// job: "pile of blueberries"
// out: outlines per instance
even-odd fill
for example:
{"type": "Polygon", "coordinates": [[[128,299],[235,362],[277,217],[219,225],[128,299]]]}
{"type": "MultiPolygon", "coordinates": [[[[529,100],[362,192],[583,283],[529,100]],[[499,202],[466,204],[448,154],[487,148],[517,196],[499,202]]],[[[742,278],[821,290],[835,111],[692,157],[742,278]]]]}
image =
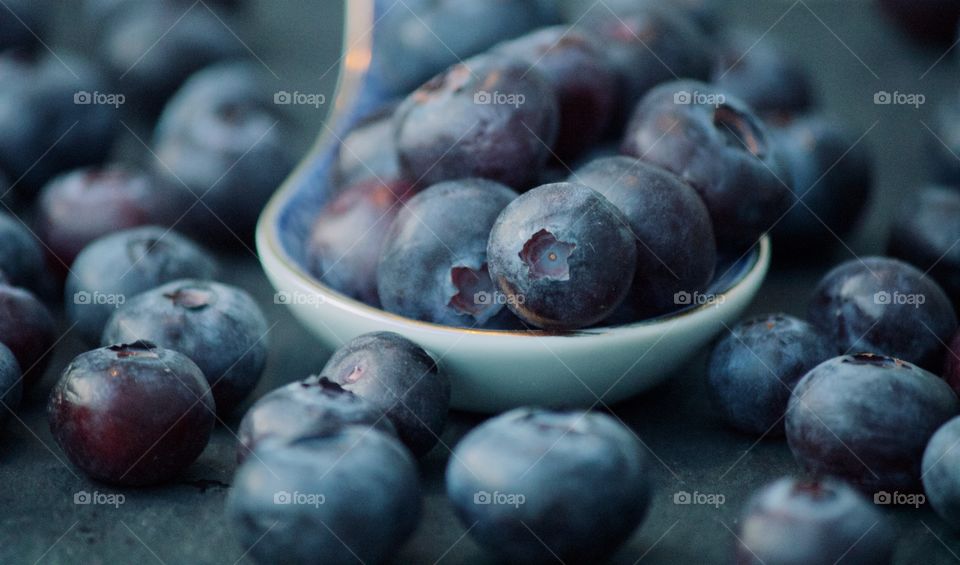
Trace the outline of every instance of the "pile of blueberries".
{"type": "MultiPolygon", "coordinates": [[[[176,420],[184,407],[213,409],[228,415],[254,388],[266,364],[268,324],[253,298],[241,289],[214,281],[219,276],[215,258],[181,232],[200,238],[224,252],[247,247],[260,209],[294,164],[285,142],[288,119],[265,90],[262,66],[250,59],[228,25],[240,4],[229,0],[205,3],[198,8],[184,1],[87,0],[73,9],[99,33],[80,44],[94,46],[81,55],[67,45],[48,44],[56,13],[47,1],[11,0],[0,10],[0,353],[4,404],[16,410],[25,387],[37,387],[53,348],[63,339],[49,306],[62,292],[66,334],[78,335],[89,346],[104,346],[79,357],[65,370],[51,401],[51,427],[71,459],[95,477],[135,485],[167,478],[191,461],[206,444],[215,413],[205,409],[196,414],[196,420],[176,420]],[[168,464],[140,470],[154,459],[133,454],[148,446],[175,420],[192,447],[168,464]],[[155,431],[129,439],[126,456],[115,455],[111,438],[140,426],[155,431]],[[147,420],[144,404],[161,406],[168,419],[147,420]],[[144,404],[116,406],[126,386],[144,404]],[[90,418],[91,409],[117,418],[90,418]],[[129,411],[126,423],[114,410],[129,411]],[[127,373],[130,382],[112,377],[127,373]]],[[[164,441],[177,448],[183,438],[171,433],[164,441]]]]}
{"type": "MultiPolygon", "coordinates": [[[[321,282],[359,301],[408,318],[456,327],[564,331],[647,320],[690,306],[689,296],[708,293],[719,270],[750,253],[767,233],[777,249],[820,250],[850,231],[867,203],[872,183],[870,157],[838,122],[817,112],[815,90],[804,71],[770,41],[716,27],[721,17],[709,0],[576,2],[408,0],[379,20],[371,71],[392,99],[356,125],[341,141],[329,202],[317,217],[306,243],[308,267],[321,282]]],[[[293,166],[284,141],[289,122],[265,90],[262,71],[224,25],[241,3],[184,1],[85,0],[83,14],[104,29],[92,58],[48,52],[40,40],[47,13],[29,0],[6,0],[0,18],[0,182],[0,304],[0,402],[15,411],[26,387],[36,387],[58,338],[58,323],[44,303],[63,290],[66,322],[92,349],[69,362],[48,399],[50,430],[70,461],[94,480],[134,488],[176,479],[203,452],[216,425],[238,408],[255,388],[267,363],[269,323],[249,293],[219,281],[218,260],[188,236],[225,250],[247,244],[261,207],[293,166]],[[111,153],[119,131],[154,130],[138,162],[111,153]]],[[[960,529],[960,335],[960,193],[955,159],[939,153],[943,185],[925,189],[898,224],[886,257],[855,258],[831,270],[815,289],[806,320],[778,313],[741,322],[717,343],[710,357],[707,388],[718,413],[731,427],[756,436],[783,435],[809,478],[783,478],[761,489],[747,505],[736,536],[741,563],[889,563],[896,540],[889,522],[862,494],[924,491],[938,514],[960,529]]],[[[281,387],[258,399],[240,421],[237,471],[226,509],[246,551],[262,563],[378,563],[391,559],[420,523],[422,494],[417,460],[440,443],[450,406],[450,380],[427,351],[400,335],[384,332],[362,335],[337,350],[317,375],[281,387]]],[[[634,432],[604,412],[525,408],[490,418],[453,446],[446,470],[446,495],[470,536],[502,561],[592,563],[614,554],[644,520],[654,491],[649,457],[634,432]]],[[[960,145],[959,101],[945,107],[938,126],[949,149],[960,145]]]]}
{"type": "Polygon", "coordinates": [[[294,165],[287,137],[290,122],[265,87],[264,70],[229,28],[242,4],[236,0],[190,1],[87,0],[69,9],[92,35],[79,40],[83,54],[50,41],[59,8],[52,2],[9,0],[0,9],[0,214],[0,398],[3,420],[17,410],[27,388],[37,390],[53,350],[70,334],[92,349],[69,362],[49,396],[48,413],[52,434],[70,461],[92,478],[118,485],[152,485],[175,478],[204,451],[216,422],[230,414],[254,390],[266,365],[269,327],[260,307],[245,290],[216,281],[222,274],[213,255],[188,237],[201,238],[225,254],[248,247],[259,211],[294,165]]]}
{"type": "Polygon", "coordinates": [[[194,7],[185,1],[86,0],[75,9],[99,34],[82,40],[83,54],[69,45],[45,44],[57,10],[52,3],[13,0],[0,17],[0,127],[7,132],[0,144],[0,193],[5,210],[25,219],[41,240],[56,276],[64,277],[79,253],[98,237],[142,225],[174,226],[178,230],[226,249],[246,246],[261,208],[295,163],[285,139],[291,120],[274,101],[266,69],[251,56],[229,28],[235,1],[208,2],[194,7]],[[23,37],[4,31],[8,28],[25,32],[23,37]]]}
{"type": "MultiPolygon", "coordinates": [[[[671,313],[690,304],[677,297],[709,293],[717,270],[750,253],[764,234],[793,255],[820,253],[856,228],[873,186],[871,157],[852,134],[816,109],[817,94],[806,73],[769,40],[755,42],[756,34],[718,29],[716,7],[702,0],[675,3],[615,0],[598,9],[589,2],[496,2],[484,7],[458,2],[412,2],[417,18],[432,34],[401,33],[417,26],[405,10],[386,14],[378,24],[372,71],[394,99],[362,120],[341,140],[330,201],[317,217],[307,241],[307,265],[320,282],[356,300],[408,318],[455,327],[559,331],[636,322],[671,313]]],[[[754,318],[734,327],[716,344],[709,362],[708,391],[719,415],[733,428],[760,437],[783,435],[809,479],[784,478],[765,487],[748,504],[737,535],[739,563],[888,563],[896,538],[886,517],[862,495],[926,490],[932,506],[960,528],[960,456],[952,452],[960,433],[960,343],[955,306],[960,298],[960,190],[938,186],[918,192],[919,207],[905,208],[886,257],[856,258],[829,272],[814,292],[806,321],[781,313],[754,318]]],[[[474,430],[453,449],[446,476],[448,496],[470,535],[496,556],[511,562],[576,561],[610,555],[645,517],[651,483],[644,456],[631,432],[603,414],[525,409],[498,416],[474,430]],[[592,511],[565,508],[573,498],[592,511]]],[[[251,543],[271,524],[305,524],[304,509],[279,516],[255,484],[280,485],[265,477],[291,453],[264,452],[261,461],[244,463],[232,501],[251,543]]],[[[321,378],[281,390],[266,414],[296,391],[322,390],[326,401],[341,377],[327,368],[321,378]]],[[[946,106],[938,127],[949,148],[960,147],[960,104],[946,106]]],[[[956,159],[941,150],[944,183],[957,182],[956,159]]],[[[294,485],[322,487],[306,477],[327,474],[328,462],[318,463],[294,485]]],[[[902,3],[883,2],[894,15],[902,3]]],[[[297,442],[298,451],[318,441],[297,442]]]]}
{"type": "Polygon", "coordinates": [[[708,5],[695,2],[686,11],[661,3],[630,0],[580,12],[568,6],[570,26],[556,23],[559,15],[529,2],[497,2],[486,8],[465,8],[459,2],[423,3],[420,19],[436,33],[423,43],[403,44],[413,23],[408,10],[388,11],[378,25],[374,45],[374,70],[395,98],[360,121],[340,143],[330,202],[318,214],[306,243],[306,265],[317,279],[345,295],[404,317],[448,326],[491,329],[565,331],[643,321],[697,304],[689,297],[709,295],[715,276],[752,251],[761,236],[772,230],[776,243],[802,241],[808,250],[850,230],[865,205],[871,188],[870,158],[843,127],[814,111],[814,90],[803,70],[767,40],[756,45],[747,32],[722,33],[706,25],[716,14],[696,17],[708,5]],[[457,25],[469,20],[476,27],[467,46],[457,25]],[[438,55],[448,38],[463,60],[438,55]],[[408,95],[413,76],[425,82],[408,95]]]}

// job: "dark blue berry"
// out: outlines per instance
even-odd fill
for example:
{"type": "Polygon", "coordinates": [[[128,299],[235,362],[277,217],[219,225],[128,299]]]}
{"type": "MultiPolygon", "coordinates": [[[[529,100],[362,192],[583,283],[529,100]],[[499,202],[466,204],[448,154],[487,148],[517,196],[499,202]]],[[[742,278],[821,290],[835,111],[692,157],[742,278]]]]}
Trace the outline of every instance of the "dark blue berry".
{"type": "Polygon", "coordinates": [[[960,448],[960,418],[953,418],[934,433],[924,451],[922,462],[922,479],[924,490],[932,507],[953,529],[960,529],[960,448]]]}
{"type": "Polygon", "coordinates": [[[570,177],[571,181],[589,186],[604,196],[624,213],[637,243],[637,265],[631,295],[625,303],[634,319],[647,318],[678,309],[677,293],[703,292],[712,279],[717,260],[717,246],[709,213],[702,199],[692,188],[669,171],[628,157],[609,157],[596,160],[579,169],[570,177]]]}
{"type": "Polygon", "coordinates": [[[204,70],[192,76],[167,105],[160,119],[154,141],[156,154],[155,171],[184,192],[192,207],[188,209],[182,223],[186,232],[201,235],[207,241],[235,245],[250,238],[260,213],[269,198],[293,168],[294,162],[289,152],[290,143],[287,137],[287,120],[274,101],[275,92],[269,91],[262,68],[251,63],[224,63],[204,70]]]}
{"type": "Polygon", "coordinates": [[[365,119],[351,130],[343,139],[339,147],[336,174],[336,182],[342,186],[350,186],[362,183],[366,184],[373,179],[387,180],[400,178],[401,174],[396,145],[393,120],[396,105],[390,104],[365,119]]]}
{"type": "Polygon", "coordinates": [[[103,64],[107,67],[139,117],[150,118],[160,111],[164,104],[191,75],[216,62],[246,55],[244,45],[232,32],[221,16],[215,16],[205,5],[193,6],[185,2],[127,2],[123,9],[113,11],[109,24],[99,38],[98,55],[103,64]]]}
{"type": "Polygon", "coordinates": [[[616,87],[618,78],[609,67],[598,46],[582,31],[564,26],[556,26],[538,30],[520,38],[497,46],[493,51],[520,59],[541,73],[553,86],[556,91],[560,114],[560,128],[554,148],[555,155],[561,162],[573,159],[601,140],[615,111],[618,100],[616,87]]]}
{"type": "Polygon", "coordinates": [[[359,336],[338,349],[323,368],[322,375],[377,406],[391,421],[396,428],[400,438],[416,456],[423,456],[437,443],[446,423],[450,399],[450,382],[448,376],[440,371],[432,357],[420,347],[402,336],[387,332],[379,332],[359,336]]]}
{"type": "Polygon", "coordinates": [[[764,118],[782,118],[804,113],[814,105],[814,90],[806,71],[800,64],[789,56],[773,41],[757,41],[755,34],[741,30],[730,34],[725,38],[723,47],[714,64],[710,79],[717,87],[738,97],[764,118]]]}
{"type": "Polygon", "coordinates": [[[254,452],[238,470],[227,500],[227,513],[242,546],[259,563],[382,563],[389,560],[416,528],[420,517],[420,490],[416,464],[402,445],[390,436],[369,428],[350,426],[326,435],[302,439],[287,445],[266,445],[254,452]]]}
{"type": "Polygon", "coordinates": [[[649,92],[635,110],[621,148],[624,153],[661,166],[680,176],[700,193],[710,211],[715,232],[722,247],[740,249],[751,246],[788,210],[794,199],[789,183],[791,179],[777,144],[759,118],[740,100],[712,86],[692,81],[677,81],[660,85],[649,92]]]}
{"type": "Polygon", "coordinates": [[[81,337],[89,343],[99,343],[105,324],[113,312],[136,295],[168,282],[185,278],[210,279],[215,275],[216,265],[212,257],[204,250],[191,241],[176,233],[159,227],[147,226],[111,234],[96,240],[84,249],[76,259],[66,282],[65,298],[67,318],[81,337]]]}
{"type": "Polygon", "coordinates": [[[939,370],[943,363],[944,344],[953,336],[958,324],[951,302],[936,282],[917,269],[898,260],[880,257],[849,260],[830,271],[817,286],[808,310],[808,318],[836,347],[838,353],[865,352],[884,354],[917,364],[932,370],[939,370]]]}
{"type": "Polygon", "coordinates": [[[39,196],[38,231],[53,258],[52,264],[65,274],[68,268],[83,248],[97,238],[125,229],[146,225],[169,225],[177,220],[182,207],[178,201],[179,194],[150,175],[122,165],[112,165],[100,168],[86,168],[63,174],[46,185],[39,196]]]}
{"type": "Polygon", "coordinates": [[[698,26],[677,12],[658,6],[634,4],[612,11],[604,5],[596,5],[579,22],[580,27],[594,39],[603,52],[609,66],[616,71],[620,85],[620,120],[628,116],[636,104],[656,85],[681,77],[706,80],[710,72],[709,41],[698,26]]]}
{"type": "Polygon", "coordinates": [[[401,166],[407,177],[425,185],[468,177],[487,178],[515,188],[525,188],[533,182],[549,156],[558,131],[560,115],[556,94],[549,81],[522,61],[502,55],[482,55],[456,65],[432,79],[409,96],[396,111],[396,137],[401,166]]]}
{"type": "Polygon", "coordinates": [[[632,432],[608,416],[593,412],[555,412],[532,409],[516,409],[488,421],[471,431],[455,448],[446,471],[447,494],[462,523],[475,540],[502,560],[519,563],[542,562],[596,562],[608,557],[624,543],[644,518],[649,503],[651,480],[646,454],[632,432]]]}
{"type": "Polygon", "coordinates": [[[311,377],[302,381],[292,383],[272,391],[257,401],[244,416],[238,430],[239,445],[238,460],[242,462],[250,452],[267,443],[289,443],[302,438],[332,433],[350,425],[367,426],[392,435],[396,435],[395,427],[379,407],[324,377],[311,377]]]}
{"type": "Polygon", "coordinates": [[[200,369],[184,355],[146,342],[136,342],[98,349],[80,355],[69,364],[51,395],[48,410],[52,434],[71,462],[94,479],[121,485],[152,485],[172,479],[197,459],[207,444],[215,422],[215,407],[213,397],[200,369]]]}
{"type": "Polygon", "coordinates": [[[479,179],[466,179],[434,185],[411,199],[400,212],[387,236],[377,273],[380,300],[386,310],[410,318],[453,326],[474,327],[483,325],[496,316],[503,307],[489,274],[487,262],[487,244],[490,232],[499,214],[518,195],[512,190],[495,182],[479,179]]]}
{"type": "Polygon", "coordinates": [[[815,367],[795,387],[786,416],[786,436],[791,450],[799,463],[807,470],[818,475],[833,475],[849,481],[871,495],[883,490],[904,491],[920,487],[921,457],[929,439],[940,426],[960,412],[960,400],[941,378],[914,365],[891,357],[864,353],[833,358],[815,367]]]}
{"type": "Polygon", "coordinates": [[[751,319],[736,326],[716,344],[710,358],[707,380],[708,390],[713,404],[725,422],[737,429],[751,434],[764,435],[782,435],[784,430],[783,418],[794,386],[811,369],[835,355],[834,346],[810,324],[783,314],[772,314],[751,319]]]}
{"type": "Polygon", "coordinates": [[[742,565],[834,565],[838,563],[848,563],[852,565],[883,565],[891,562],[897,535],[886,517],[858,492],[843,482],[830,478],[815,480],[783,478],[767,485],[753,495],[744,509],[737,535],[737,564],[742,565]]]}
{"type": "Polygon", "coordinates": [[[184,354],[199,366],[210,385],[219,413],[227,415],[255,388],[266,365],[269,329],[265,317],[254,299],[240,288],[209,281],[193,280],[178,280],[155,288],[133,297],[111,316],[104,329],[101,344],[106,344],[145,340],[184,354]]]}
{"type": "Polygon", "coordinates": [[[19,51],[0,52],[0,129],[5,133],[0,139],[0,169],[15,181],[14,190],[24,200],[31,200],[44,184],[59,173],[80,167],[102,163],[109,156],[119,125],[119,114],[116,107],[92,100],[94,93],[110,93],[104,77],[85,61],[71,54],[60,52],[56,55],[24,54],[19,51]]]}
{"type": "Polygon", "coordinates": [[[537,188],[519,197],[503,210],[491,232],[487,250],[489,271],[510,309],[525,321],[538,327],[563,330],[589,326],[604,319],[624,301],[630,291],[636,266],[637,247],[627,219],[620,210],[599,193],[583,185],[572,183],[558,183],[537,188]]]}
{"type": "Polygon", "coordinates": [[[23,373],[25,387],[34,386],[40,380],[51,357],[52,350],[59,337],[55,321],[46,306],[29,291],[0,283],[0,342],[8,347],[13,353],[23,373]]]}
{"type": "Polygon", "coordinates": [[[412,186],[405,181],[369,178],[346,188],[321,211],[314,223],[306,248],[308,269],[317,279],[339,292],[374,306],[380,305],[377,288],[377,271],[381,252],[393,222],[412,193],[412,186]]]}

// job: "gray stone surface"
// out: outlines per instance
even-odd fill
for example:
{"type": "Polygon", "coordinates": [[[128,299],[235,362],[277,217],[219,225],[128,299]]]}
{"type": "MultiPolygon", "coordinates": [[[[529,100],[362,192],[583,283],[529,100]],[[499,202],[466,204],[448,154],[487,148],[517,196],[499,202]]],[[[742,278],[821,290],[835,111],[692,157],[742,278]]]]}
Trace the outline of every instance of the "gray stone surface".
{"type": "MultiPolygon", "coordinates": [[[[44,413],[45,394],[64,365],[83,348],[67,335],[42,385],[28,395],[23,411],[0,436],[0,563],[169,563],[212,564],[244,562],[244,549],[238,546],[223,516],[223,505],[233,470],[237,416],[216,430],[211,445],[180,483],[158,488],[118,491],[89,481],[68,465],[49,434],[44,413]],[[74,504],[74,495],[79,492],[122,493],[126,499],[119,507],[74,504]]],[[[751,312],[777,310],[802,315],[811,286],[833,262],[882,250],[885,230],[892,213],[924,178],[923,147],[931,138],[921,120],[929,125],[935,101],[955,92],[956,62],[952,53],[921,78],[943,52],[908,44],[869,2],[738,0],[726,3],[725,17],[734,24],[767,31],[808,64],[822,90],[826,110],[849,125],[875,153],[881,189],[865,228],[820,263],[801,268],[777,267],[751,312]],[[878,90],[925,93],[928,103],[919,109],[873,105],[873,94],[878,90]]],[[[655,457],[656,491],[650,515],[615,563],[731,563],[738,512],[751,491],[780,475],[800,472],[782,439],[757,442],[722,427],[704,397],[704,355],[697,356],[665,386],[613,408],[618,416],[631,425],[655,457]],[[673,494],[679,491],[722,494],[726,501],[720,507],[673,504],[673,494]]],[[[320,76],[337,61],[340,28],[339,1],[258,1],[237,33],[285,80],[332,94],[333,72],[320,76]]],[[[421,463],[426,492],[424,520],[414,537],[398,556],[397,563],[484,563],[493,562],[468,538],[443,497],[443,471],[448,449],[481,418],[457,413],[438,447],[421,463]]],[[[273,327],[271,360],[258,394],[319,369],[327,356],[283,308],[273,305],[272,292],[252,255],[228,257],[227,281],[250,289],[262,303],[273,327]]],[[[948,563],[960,560],[960,540],[928,509],[890,509],[899,538],[896,563],[948,563]]],[[[310,131],[319,131],[319,114],[303,109],[298,117],[310,131]]],[[[307,140],[294,140],[304,149],[307,140]]]]}

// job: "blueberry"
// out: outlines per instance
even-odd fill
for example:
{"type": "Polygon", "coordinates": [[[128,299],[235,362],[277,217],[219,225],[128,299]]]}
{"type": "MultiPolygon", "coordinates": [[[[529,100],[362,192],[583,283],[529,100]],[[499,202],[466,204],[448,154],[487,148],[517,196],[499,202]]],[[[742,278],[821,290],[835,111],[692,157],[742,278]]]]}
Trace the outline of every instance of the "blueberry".
{"type": "Polygon", "coordinates": [[[109,93],[104,79],[97,70],[81,59],[68,53],[58,52],[57,56],[15,52],[0,53],[0,129],[4,134],[0,139],[0,169],[15,181],[14,190],[24,200],[32,199],[44,184],[59,173],[79,167],[102,163],[108,156],[119,128],[119,114],[114,106],[92,102],[93,93],[109,93]]]}
{"type": "Polygon", "coordinates": [[[945,45],[949,45],[954,41],[960,19],[960,6],[954,0],[929,0],[918,2],[911,0],[879,0],[879,4],[892,20],[917,40],[928,43],[937,43],[945,45]]]}
{"type": "Polygon", "coordinates": [[[910,263],[935,279],[956,303],[960,303],[960,248],[957,244],[960,239],[960,192],[953,188],[940,186],[930,186],[922,189],[916,196],[913,205],[902,208],[892,230],[888,245],[888,252],[893,256],[910,263]]]}
{"type": "Polygon", "coordinates": [[[146,342],[137,342],[98,349],[80,355],[68,365],[51,395],[48,409],[51,432],[71,462],[95,480],[122,485],[152,485],[172,479],[192,463],[207,445],[214,425],[214,402],[200,369],[184,355],[146,342]]]}
{"type": "Polygon", "coordinates": [[[960,529],[960,417],[948,421],[934,433],[924,451],[922,462],[922,480],[925,492],[933,509],[954,529],[960,529]]]}
{"type": "Polygon", "coordinates": [[[289,443],[302,438],[327,434],[351,425],[372,427],[389,434],[396,435],[396,430],[389,420],[377,406],[324,377],[311,377],[302,381],[292,383],[272,391],[257,401],[244,416],[238,430],[239,445],[238,459],[241,463],[252,451],[268,443],[289,443]]]}
{"type": "Polygon", "coordinates": [[[630,291],[636,266],[637,247],[626,216],[601,194],[585,186],[573,183],[557,183],[536,188],[516,199],[503,210],[491,232],[487,250],[489,272],[511,310],[526,322],[542,328],[564,330],[588,326],[602,320],[622,303],[630,291]]]}
{"type": "Polygon", "coordinates": [[[74,325],[78,334],[89,343],[98,343],[108,318],[121,305],[138,294],[165,283],[185,278],[212,279],[216,273],[216,264],[212,257],[196,244],[175,232],[154,226],[147,226],[123,231],[99,238],[86,247],[76,259],[66,282],[65,298],[66,302],[65,312],[69,322],[74,325]]]}
{"type": "Polygon", "coordinates": [[[357,125],[343,138],[338,151],[336,181],[343,186],[349,186],[374,179],[395,179],[401,176],[400,167],[394,134],[393,118],[396,105],[390,104],[365,119],[357,125]]]}
{"type": "Polygon", "coordinates": [[[652,484],[646,455],[632,432],[608,416],[594,412],[558,412],[521,408],[493,418],[471,431],[455,448],[446,471],[447,494],[462,523],[477,542],[504,561],[521,563],[536,562],[598,562],[613,554],[629,537],[645,517],[652,484]]]}
{"type": "Polygon", "coordinates": [[[393,221],[413,191],[411,185],[405,181],[371,178],[345,188],[336,198],[323,209],[314,222],[306,248],[307,264],[311,273],[319,280],[342,293],[377,307],[380,303],[377,291],[377,268],[381,251],[393,221]]]}
{"type": "Polygon", "coordinates": [[[893,356],[938,371],[943,358],[944,343],[952,336],[958,325],[957,319],[949,299],[937,283],[917,269],[898,260],[881,257],[870,257],[848,261],[830,271],[816,287],[808,312],[808,319],[835,344],[839,353],[863,351],[893,356]]]}
{"type": "Polygon", "coordinates": [[[719,88],[739,98],[746,103],[758,114],[766,119],[774,119],[806,113],[814,104],[814,88],[806,71],[799,63],[783,52],[780,46],[771,40],[757,41],[755,34],[741,30],[727,35],[720,53],[716,58],[711,76],[711,82],[719,88]]]}
{"type": "Polygon", "coordinates": [[[477,2],[470,0],[396,0],[384,3],[384,11],[375,28],[373,52],[371,59],[371,74],[377,77],[384,90],[393,95],[404,95],[445,68],[484,51],[496,43],[521,35],[541,25],[543,16],[536,3],[529,0],[498,0],[494,2],[477,2]]]}
{"type": "Polygon", "coordinates": [[[544,76],[521,61],[501,55],[483,55],[454,66],[432,79],[409,96],[398,108],[395,122],[397,145],[401,166],[407,177],[429,185],[448,180],[471,177],[487,178],[517,188],[524,188],[534,181],[549,156],[558,131],[560,115],[555,90],[544,76]]]}
{"type": "Polygon", "coordinates": [[[39,198],[38,231],[53,258],[52,264],[65,273],[82,249],[97,238],[125,229],[151,224],[162,225],[171,224],[178,219],[177,194],[149,174],[121,165],[112,165],[103,167],[86,168],[63,174],[44,187],[39,198]]]}
{"type": "Polygon", "coordinates": [[[710,210],[715,232],[722,248],[739,249],[753,245],[789,208],[794,198],[788,183],[790,179],[778,147],[759,118],[740,100],[706,84],[690,81],[677,81],[661,85],[651,90],[635,110],[621,148],[624,153],[663,167],[680,176],[698,191],[710,210]]]}
{"type": "Polygon", "coordinates": [[[45,272],[43,251],[38,239],[22,221],[13,215],[0,211],[0,274],[7,283],[17,286],[28,286],[34,289],[42,287],[42,278],[45,272]]]}
{"type": "Polygon", "coordinates": [[[9,415],[15,412],[19,406],[22,398],[23,392],[22,374],[20,366],[15,356],[8,347],[0,343],[0,425],[9,419],[9,415]]]}
{"type": "Polygon", "coordinates": [[[400,211],[387,237],[377,272],[379,295],[385,310],[410,318],[453,326],[471,327],[482,326],[497,315],[504,305],[498,298],[487,267],[487,244],[490,232],[499,214],[517,195],[513,190],[494,182],[480,179],[467,179],[436,184],[416,196],[400,211]]]}
{"type": "Polygon", "coordinates": [[[774,126],[771,131],[781,145],[795,194],[799,201],[776,226],[773,233],[777,246],[789,250],[783,255],[795,257],[821,254],[824,247],[836,244],[857,225],[857,220],[863,217],[871,192],[873,181],[871,156],[865,146],[835,121],[822,116],[809,116],[795,119],[784,125],[774,126]]]}
{"type": "Polygon", "coordinates": [[[415,463],[403,446],[389,435],[365,427],[349,426],[341,430],[279,446],[274,444],[258,449],[238,470],[227,500],[227,514],[243,546],[257,563],[382,563],[389,560],[417,527],[421,511],[419,479],[415,463]]]}
{"type": "Polygon", "coordinates": [[[943,423],[960,413],[960,402],[947,384],[937,376],[909,363],[890,357],[864,353],[833,358],[812,369],[795,387],[786,415],[786,435],[790,448],[798,462],[810,472],[837,476],[849,481],[870,494],[881,490],[912,490],[919,486],[921,475],[920,467],[923,450],[931,436],[943,423]]]}
{"type": "Polygon", "coordinates": [[[0,283],[0,342],[8,347],[13,353],[23,373],[24,385],[30,387],[36,384],[42,376],[50,358],[49,354],[58,339],[57,327],[47,307],[29,291],[0,283]]]}
{"type": "Polygon", "coordinates": [[[105,345],[143,340],[183,353],[199,366],[210,385],[219,414],[228,415],[255,387],[266,365],[269,327],[259,306],[249,294],[238,288],[210,281],[192,280],[176,280],[132,297],[108,319],[100,342],[105,345]]]}
{"type": "Polygon", "coordinates": [[[751,497],[744,510],[737,536],[737,563],[743,565],[753,564],[778,565],[833,565],[840,563],[855,565],[881,565],[891,563],[897,534],[886,517],[858,492],[843,482],[830,478],[804,480],[786,477],[768,484],[751,497]]]}
{"type": "Polygon", "coordinates": [[[140,2],[132,3],[115,12],[99,39],[97,50],[99,58],[115,79],[115,83],[125,94],[131,105],[146,118],[152,117],[191,75],[216,62],[246,55],[244,47],[221,17],[215,16],[206,6],[192,6],[188,3],[168,2],[140,2]]]}
{"type": "Polygon", "coordinates": [[[617,72],[619,83],[621,115],[628,116],[632,108],[656,85],[679,77],[706,80],[710,72],[709,42],[700,29],[688,19],[673,11],[657,6],[632,3],[613,13],[604,6],[598,6],[587,14],[579,24],[601,47],[610,67],[617,72]]]}
{"type": "Polygon", "coordinates": [[[635,318],[646,318],[678,309],[677,293],[702,292],[712,280],[717,260],[717,246],[708,210],[695,190],[667,170],[627,157],[610,157],[596,160],[577,170],[569,179],[597,190],[625,214],[637,243],[637,264],[631,296],[627,302],[635,318]]]}
{"type": "Polygon", "coordinates": [[[609,67],[601,51],[584,32],[564,26],[557,26],[538,30],[520,38],[497,46],[495,52],[518,58],[540,72],[554,87],[559,105],[560,125],[554,151],[559,161],[567,161],[575,158],[600,140],[606,132],[618,101],[616,89],[617,77],[609,67]]]}
{"type": "Polygon", "coordinates": [[[715,345],[710,358],[707,379],[708,390],[713,404],[725,422],[738,430],[757,435],[782,435],[784,431],[783,419],[793,387],[810,369],[835,355],[833,345],[808,323],[784,314],[772,314],[751,319],[737,325],[715,345]]]}
{"type": "Polygon", "coordinates": [[[260,67],[245,63],[226,63],[203,70],[192,76],[165,108],[155,135],[156,171],[176,186],[184,189],[190,202],[200,201],[187,210],[183,223],[185,231],[202,236],[208,241],[232,243],[251,238],[259,214],[269,198],[293,168],[294,163],[288,149],[287,121],[276,105],[260,67]]]}
{"type": "Polygon", "coordinates": [[[450,381],[446,374],[439,370],[433,358],[417,345],[402,336],[388,332],[378,332],[359,336],[337,350],[323,368],[322,375],[377,406],[391,421],[396,428],[400,438],[418,458],[427,453],[437,442],[446,422],[450,398],[450,381]]]}

